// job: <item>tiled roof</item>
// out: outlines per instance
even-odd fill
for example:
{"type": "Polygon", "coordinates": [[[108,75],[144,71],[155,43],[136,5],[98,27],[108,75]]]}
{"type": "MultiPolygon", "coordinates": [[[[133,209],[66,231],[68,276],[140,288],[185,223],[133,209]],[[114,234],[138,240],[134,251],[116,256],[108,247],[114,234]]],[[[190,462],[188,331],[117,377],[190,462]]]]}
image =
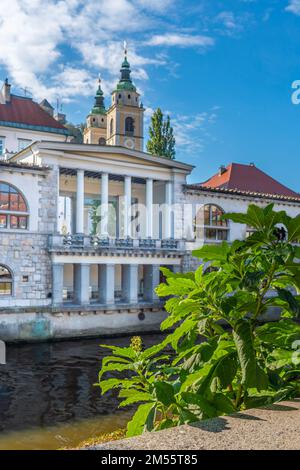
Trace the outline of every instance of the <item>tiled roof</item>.
{"type": "Polygon", "coordinates": [[[198,184],[187,184],[183,186],[185,190],[195,192],[203,192],[223,194],[256,198],[261,198],[271,200],[285,201],[290,202],[294,202],[300,205],[300,195],[296,196],[296,197],[280,195],[254,192],[238,190],[233,189],[219,188],[214,188],[202,186],[198,184]]]}
{"type": "Polygon", "coordinates": [[[1,124],[15,127],[30,128],[38,130],[47,130],[50,132],[56,132],[62,134],[66,134],[68,133],[67,129],[63,126],[45,111],[35,102],[29,98],[20,97],[15,95],[11,95],[11,101],[5,104],[0,104],[0,120],[1,124]]]}
{"type": "Polygon", "coordinates": [[[231,192],[256,195],[277,196],[295,199],[300,199],[300,194],[286,187],[258,168],[253,164],[247,165],[234,163],[230,163],[227,167],[221,168],[219,172],[203,183],[188,185],[187,186],[191,188],[198,189],[202,188],[227,191],[231,192]]]}

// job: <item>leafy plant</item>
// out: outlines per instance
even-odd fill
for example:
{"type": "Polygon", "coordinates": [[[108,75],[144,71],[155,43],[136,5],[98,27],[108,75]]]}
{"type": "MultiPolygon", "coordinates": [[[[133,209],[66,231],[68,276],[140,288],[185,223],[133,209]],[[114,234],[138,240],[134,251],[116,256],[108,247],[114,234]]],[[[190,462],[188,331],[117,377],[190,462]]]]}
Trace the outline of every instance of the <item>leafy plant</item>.
{"type": "Polygon", "coordinates": [[[250,204],[247,214],[227,214],[225,218],[254,227],[255,232],[243,241],[205,246],[192,253],[202,261],[195,273],[176,274],[165,268],[161,269],[167,281],[156,288],[157,295],[168,298],[165,307],[169,314],[161,326],[162,331],[173,329],[159,345],[143,350],[140,338],[134,337],[129,348],[110,347],[112,355],[104,359],[99,376],[99,385],[103,393],[114,388],[119,389],[119,397],[123,399],[120,406],[139,403],[136,413],[127,428],[127,436],[137,435],[145,431],[161,429],[267,404],[300,394],[300,361],[299,357],[300,327],[296,320],[300,312],[300,248],[295,243],[300,237],[300,216],[291,219],[285,212],[275,212],[271,204],[263,209],[250,204]],[[261,324],[271,308],[277,308],[280,313],[280,320],[261,324]],[[103,380],[102,375],[113,372],[114,377],[103,380]],[[124,371],[130,376],[124,378],[124,371]]]}

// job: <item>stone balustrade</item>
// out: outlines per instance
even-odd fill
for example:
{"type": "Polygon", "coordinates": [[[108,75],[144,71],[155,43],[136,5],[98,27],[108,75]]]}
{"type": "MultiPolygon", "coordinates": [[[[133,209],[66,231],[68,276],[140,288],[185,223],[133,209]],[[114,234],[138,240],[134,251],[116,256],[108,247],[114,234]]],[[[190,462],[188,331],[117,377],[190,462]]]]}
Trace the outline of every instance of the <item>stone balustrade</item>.
{"type": "Polygon", "coordinates": [[[162,240],[149,238],[145,239],[121,238],[105,238],[92,235],[88,236],[77,234],[73,235],[69,234],[67,235],[49,235],[49,242],[48,246],[50,251],[68,252],[74,250],[79,250],[96,251],[106,249],[111,249],[116,250],[121,249],[130,250],[134,249],[139,250],[144,250],[159,251],[163,250],[168,251],[185,251],[185,240],[165,239],[162,240]]]}

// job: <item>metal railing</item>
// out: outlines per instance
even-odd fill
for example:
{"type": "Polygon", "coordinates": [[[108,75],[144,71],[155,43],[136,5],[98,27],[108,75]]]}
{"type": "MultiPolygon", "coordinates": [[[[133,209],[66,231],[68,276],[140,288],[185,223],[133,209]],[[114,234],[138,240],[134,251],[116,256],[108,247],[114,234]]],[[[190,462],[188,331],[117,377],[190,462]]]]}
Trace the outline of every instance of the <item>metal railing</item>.
{"type": "Polygon", "coordinates": [[[49,249],[52,251],[90,250],[117,249],[131,249],[150,250],[183,251],[185,248],[185,240],[165,239],[155,239],[149,238],[145,239],[123,238],[108,238],[96,236],[90,236],[75,234],[69,234],[65,235],[49,235],[49,249]]]}

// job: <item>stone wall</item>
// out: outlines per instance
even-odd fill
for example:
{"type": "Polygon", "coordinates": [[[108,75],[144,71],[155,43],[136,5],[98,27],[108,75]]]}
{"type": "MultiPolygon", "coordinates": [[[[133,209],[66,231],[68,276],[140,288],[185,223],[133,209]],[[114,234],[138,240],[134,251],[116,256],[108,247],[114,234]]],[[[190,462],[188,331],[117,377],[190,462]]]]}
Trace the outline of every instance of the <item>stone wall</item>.
{"type": "Polygon", "coordinates": [[[13,276],[13,295],[10,297],[0,297],[0,308],[16,306],[16,307],[41,306],[48,305],[52,302],[48,295],[51,290],[51,262],[50,257],[47,251],[48,238],[47,234],[25,233],[20,232],[14,232],[0,233],[0,243],[1,263],[9,268],[13,276]]]}
{"type": "MultiPolygon", "coordinates": [[[[57,222],[57,194],[58,172],[56,167],[42,175],[29,174],[23,175],[24,181],[24,189],[22,185],[22,181],[18,181],[17,189],[24,193],[25,183],[28,194],[28,179],[31,178],[32,184],[32,192],[29,197],[39,203],[37,212],[32,202],[28,203],[29,213],[29,226],[32,225],[31,217],[37,219],[34,224],[39,228],[37,232],[30,230],[0,230],[0,263],[4,265],[13,273],[13,296],[0,296],[0,309],[7,307],[27,307],[46,306],[51,304],[50,294],[52,289],[51,282],[52,275],[51,266],[51,260],[48,250],[48,234],[55,233],[57,222]]],[[[5,174],[1,180],[6,181],[5,174]]]]}

